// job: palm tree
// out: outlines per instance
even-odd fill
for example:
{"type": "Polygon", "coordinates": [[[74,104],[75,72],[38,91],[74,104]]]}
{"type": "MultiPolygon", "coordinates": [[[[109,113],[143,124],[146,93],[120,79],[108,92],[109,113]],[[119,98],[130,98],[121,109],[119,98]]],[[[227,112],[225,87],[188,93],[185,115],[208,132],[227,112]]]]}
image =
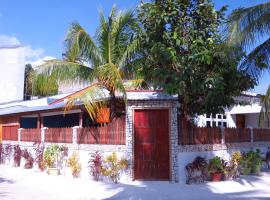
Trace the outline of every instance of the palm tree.
{"type": "Polygon", "coordinates": [[[270,84],[268,88],[268,89],[265,95],[262,96],[262,104],[263,104],[259,117],[259,126],[261,127],[265,127],[266,123],[268,128],[270,127],[270,84]]]}
{"type": "Polygon", "coordinates": [[[234,10],[228,19],[227,27],[228,35],[228,41],[230,45],[232,45],[244,48],[249,51],[251,47],[256,46],[250,52],[240,65],[240,69],[247,71],[253,78],[258,81],[263,71],[266,69],[270,70],[270,14],[270,2],[267,2],[250,7],[246,8],[241,8],[234,10]],[[260,44],[258,44],[258,41],[264,41],[260,44]]]}
{"type": "MultiPolygon", "coordinates": [[[[49,76],[53,74],[61,81],[87,81],[91,83],[89,87],[68,97],[66,108],[70,108],[79,100],[83,103],[91,118],[95,118],[98,110],[109,102],[113,114],[116,98],[120,95],[125,101],[126,95],[125,84],[127,80],[130,80],[136,77],[130,65],[135,59],[135,54],[138,44],[134,30],[137,28],[136,21],[131,11],[118,12],[114,7],[106,20],[103,12],[100,12],[100,25],[96,33],[95,39],[92,38],[79,23],[72,23],[67,35],[65,42],[66,49],[63,60],[52,60],[43,65],[39,69],[39,73],[49,76]],[[104,101],[108,96],[110,97],[110,101],[104,101]]],[[[131,81],[138,86],[143,81],[131,81]]]]}

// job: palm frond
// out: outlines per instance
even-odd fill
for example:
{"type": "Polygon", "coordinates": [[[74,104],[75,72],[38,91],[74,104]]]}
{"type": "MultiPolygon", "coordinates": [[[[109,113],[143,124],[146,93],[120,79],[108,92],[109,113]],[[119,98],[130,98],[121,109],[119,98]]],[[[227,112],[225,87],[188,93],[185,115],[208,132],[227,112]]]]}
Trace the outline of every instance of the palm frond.
{"type": "Polygon", "coordinates": [[[111,30],[112,38],[112,46],[113,62],[116,63],[119,61],[129,45],[132,41],[134,37],[134,30],[137,24],[132,12],[128,11],[124,12],[123,11],[118,13],[113,21],[111,30]]]}
{"type": "Polygon", "coordinates": [[[93,79],[92,74],[93,69],[90,68],[79,63],[72,62],[60,60],[49,60],[44,64],[40,66],[37,70],[37,73],[42,74],[49,76],[53,74],[57,77],[58,80],[63,81],[73,82],[82,81],[90,81],[93,79]]]}
{"type": "Polygon", "coordinates": [[[228,19],[227,25],[228,37],[228,42],[233,45],[240,46],[244,47],[248,45],[254,45],[257,39],[261,39],[262,38],[270,33],[270,2],[246,8],[242,8],[234,10],[228,19]]]}
{"type": "Polygon", "coordinates": [[[108,94],[106,94],[106,93],[103,86],[98,83],[94,83],[89,87],[81,92],[75,93],[71,95],[67,98],[67,101],[65,106],[65,110],[69,110],[77,104],[75,103],[82,102],[87,111],[91,119],[95,119],[97,114],[97,111],[101,108],[107,105],[107,103],[106,99],[108,98],[108,94]]]}
{"type": "Polygon", "coordinates": [[[87,33],[78,23],[72,23],[72,24],[69,30],[65,41],[67,49],[67,58],[71,59],[67,61],[71,61],[74,62],[79,60],[80,61],[85,61],[89,62],[93,65],[96,66],[100,65],[103,61],[103,59],[95,43],[91,37],[87,33]]]}
{"type": "Polygon", "coordinates": [[[57,94],[58,90],[58,88],[57,79],[55,75],[52,75],[54,74],[48,76],[44,74],[33,74],[33,75],[32,79],[34,83],[33,86],[33,95],[41,97],[43,97],[57,94]]]}
{"type": "Polygon", "coordinates": [[[125,51],[122,54],[117,63],[117,66],[122,69],[126,67],[128,63],[133,62],[136,58],[139,46],[139,40],[137,39],[135,39],[129,43],[126,47],[125,51]]]}
{"type": "Polygon", "coordinates": [[[103,11],[101,11],[99,12],[100,22],[100,26],[97,30],[96,36],[98,41],[99,46],[98,46],[102,55],[103,59],[104,57],[104,62],[107,63],[111,62],[110,45],[111,45],[110,34],[110,28],[109,23],[106,19],[104,15],[103,11]]]}
{"type": "Polygon", "coordinates": [[[145,80],[144,78],[136,78],[138,79],[129,80],[124,82],[125,89],[128,90],[133,90],[144,89],[148,89],[149,87],[149,86],[145,80]]]}
{"type": "Polygon", "coordinates": [[[270,63],[270,38],[258,46],[251,52],[248,55],[245,60],[241,63],[240,68],[240,69],[245,71],[255,79],[258,81],[258,78],[262,76],[261,75],[265,69],[268,69],[270,72],[270,67],[269,69],[270,63]]]}
{"type": "Polygon", "coordinates": [[[125,96],[126,95],[125,90],[123,83],[122,77],[119,69],[112,63],[107,63],[109,64],[106,64],[101,67],[96,68],[94,72],[99,82],[109,91],[111,95],[115,96],[116,95],[115,92],[119,92],[123,94],[125,96]]]}

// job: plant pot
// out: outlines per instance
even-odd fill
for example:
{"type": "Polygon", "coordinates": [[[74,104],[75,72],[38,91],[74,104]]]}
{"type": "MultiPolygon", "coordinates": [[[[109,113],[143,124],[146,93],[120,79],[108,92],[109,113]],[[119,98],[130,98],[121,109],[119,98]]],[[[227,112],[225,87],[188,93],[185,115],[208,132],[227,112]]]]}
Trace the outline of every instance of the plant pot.
{"type": "Polygon", "coordinates": [[[49,175],[53,175],[56,176],[60,174],[60,172],[59,168],[48,168],[48,173],[49,175]]]}
{"type": "Polygon", "coordinates": [[[73,179],[74,178],[79,178],[79,173],[75,172],[72,172],[73,179]]]}
{"type": "Polygon", "coordinates": [[[99,123],[109,123],[110,121],[110,108],[100,108],[98,111],[96,120],[98,124],[99,123]]]}
{"type": "Polygon", "coordinates": [[[219,172],[220,173],[211,173],[211,181],[216,182],[221,181],[223,177],[223,173],[219,172]]]}

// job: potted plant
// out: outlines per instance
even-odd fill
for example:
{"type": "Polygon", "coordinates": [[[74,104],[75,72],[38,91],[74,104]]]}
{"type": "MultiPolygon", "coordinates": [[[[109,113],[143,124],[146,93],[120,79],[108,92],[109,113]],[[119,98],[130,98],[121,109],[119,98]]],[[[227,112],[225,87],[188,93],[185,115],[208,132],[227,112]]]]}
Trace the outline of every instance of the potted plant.
{"type": "Polygon", "coordinates": [[[244,175],[254,174],[258,175],[261,169],[262,161],[263,160],[260,154],[260,151],[258,149],[255,151],[250,151],[247,153],[243,153],[243,157],[240,163],[241,167],[241,173],[244,175]]]}
{"type": "Polygon", "coordinates": [[[225,179],[227,180],[231,180],[239,177],[240,175],[240,171],[239,166],[242,159],[242,157],[241,152],[237,151],[232,154],[232,158],[231,158],[229,166],[228,165],[225,169],[225,179]]]}
{"type": "Polygon", "coordinates": [[[15,167],[19,167],[21,162],[22,152],[22,151],[19,145],[15,145],[17,146],[14,146],[14,165],[15,167]]]}
{"type": "Polygon", "coordinates": [[[44,159],[44,146],[42,146],[38,145],[35,149],[35,162],[40,170],[43,171],[45,170],[46,166],[44,159]]]}
{"type": "Polygon", "coordinates": [[[224,175],[224,167],[225,163],[220,157],[217,156],[213,157],[213,158],[209,160],[208,169],[210,174],[211,180],[212,181],[221,181],[224,175]]]}
{"type": "Polygon", "coordinates": [[[207,167],[207,162],[205,158],[198,156],[194,159],[194,161],[186,165],[185,170],[186,168],[186,183],[188,184],[200,182],[199,183],[206,181],[204,180],[207,180],[207,175],[206,171],[207,167]]]}
{"type": "Polygon", "coordinates": [[[252,174],[254,174],[258,175],[260,173],[263,159],[261,155],[260,154],[260,150],[258,149],[255,150],[257,151],[252,152],[252,165],[251,170],[252,174]]]}
{"type": "Polygon", "coordinates": [[[115,152],[114,151],[111,155],[107,156],[104,162],[104,165],[101,170],[103,175],[109,177],[114,183],[118,183],[118,182],[120,178],[120,173],[122,170],[126,170],[128,167],[128,160],[124,158],[118,159],[118,158],[115,152]]]}
{"type": "Polygon", "coordinates": [[[30,152],[26,149],[25,149],[23,150],[22,151],[21,156],[24,158],[25,162],[24,167],[25,169],[29,169],[33,168],[34,159],[33,158],[30,152]]]}
{"type": "Polygon", "coordinates": [[[102,107],[101,109],[100,107],[97,113],[97,117],[96,119],[97,123],[109,123],[110,121],[110,108],[102,107]]]}
{"type": "Polygon", "coordinates": [[[44,156],[44,160],[45,164],[48,169],[48,174],[53,175],[59,175],[60,170],[59,169],[57,166],[57,164],[60,158],[60,147],[57,145],[51,145],[45,149],[44,156]]]}
{"type": "Polygon", "coordinates": [[[78,152],[74,151],[71,156],[68,160],[68,166],[71,168],[72,174],[74,178],[78,178],[80,174],[81,170],[81,168],[82,168],[80,163],[79,162],[79,156],[78,152]]]}
{"type": "Polygon", "coordinates": [[[99,181],[102,174],[102,170],[101,172],[102,166],[102,158],[101,154],[97,151],[93,153],[90,153],[91,158],[88,163],[89,165],[88,167],[90,168],[91,174],[93,177],[95,181],[99,181]]]}

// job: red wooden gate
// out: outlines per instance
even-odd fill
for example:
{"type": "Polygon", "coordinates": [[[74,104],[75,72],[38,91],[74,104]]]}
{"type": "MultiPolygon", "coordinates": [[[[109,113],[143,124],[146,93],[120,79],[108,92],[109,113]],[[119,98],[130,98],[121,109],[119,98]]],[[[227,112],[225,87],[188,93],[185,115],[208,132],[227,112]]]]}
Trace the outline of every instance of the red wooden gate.
{"type": "Polygon", "coordinates": [[[134,179],[155,180],[169,180],[170,165],[169,152],[169,113],[168,109],[151,109],[147,110],[135,110],[134,115],[134,128],[135,142],[134,165],[134,179]]]}

